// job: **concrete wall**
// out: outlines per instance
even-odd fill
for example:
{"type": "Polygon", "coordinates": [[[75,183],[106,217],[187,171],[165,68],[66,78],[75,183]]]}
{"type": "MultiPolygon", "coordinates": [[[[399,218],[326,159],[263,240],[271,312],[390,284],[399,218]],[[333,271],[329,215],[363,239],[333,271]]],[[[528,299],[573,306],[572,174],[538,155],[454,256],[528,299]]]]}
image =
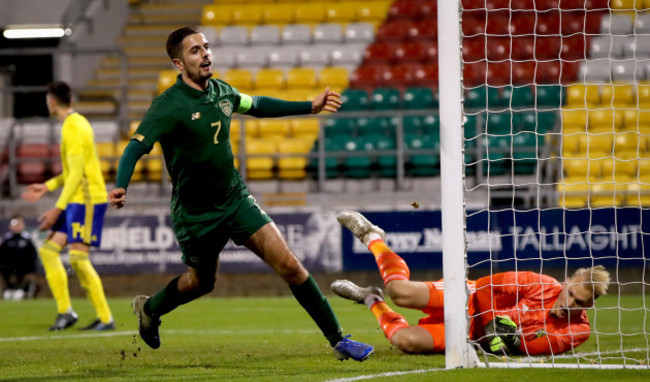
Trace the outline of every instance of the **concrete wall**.
{"type": "Polygon", "coordinates": [[[60,23],[63,13],[72,0],[2,0],[0,3],[2,9],[0,12],[0,26],[5,26],[15,24],[56,24],[60,23]]]}

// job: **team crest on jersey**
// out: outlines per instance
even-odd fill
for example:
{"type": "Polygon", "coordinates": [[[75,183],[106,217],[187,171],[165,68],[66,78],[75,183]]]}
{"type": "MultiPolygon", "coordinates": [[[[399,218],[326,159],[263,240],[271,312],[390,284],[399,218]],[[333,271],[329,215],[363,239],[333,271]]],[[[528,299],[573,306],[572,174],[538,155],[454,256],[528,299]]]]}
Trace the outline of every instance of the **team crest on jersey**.
{"type": "Polygon", "coordinates": [[[224,114],[228,117],[230,117],[232,113],[232,104],[227,100],[223,100],[219,102],[219,106],[224,114]]]}
{"type": "Polygon", "coordinates": [[[201,116],[200,112],[194,112],[196,113],[192,113],[192,121],[197,120],[201,118],[201,116]]]}

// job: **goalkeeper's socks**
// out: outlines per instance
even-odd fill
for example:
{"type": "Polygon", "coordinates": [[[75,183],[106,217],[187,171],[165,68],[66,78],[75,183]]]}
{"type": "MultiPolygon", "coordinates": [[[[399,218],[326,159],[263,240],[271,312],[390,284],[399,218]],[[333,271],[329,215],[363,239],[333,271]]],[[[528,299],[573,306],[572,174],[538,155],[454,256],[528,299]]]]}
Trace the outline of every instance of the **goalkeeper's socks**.
{"type": "Polygon", "coordinates": [[[368,247],[375,257],[381,275],[386,286],[390,282],[396,280],[410,280],[410,271],[405,261],[390,249],[381,238],[377,238],[369,243],[368,247]]]}
{"type": "Polygon", "coordinates": [[[61,247],[53,241],[45,240],[39,249],[38,252],[45,271],[48,284],[52,294],[56,302],[58,314],[64,314],[72,309],[68,287],[68,279],[66,271],[60,258],[61,247]]]}
{"type": "Polygon", "coordinates": [[[391,341],[395,333],[401,329],[408,327],[409,325],[405,318],[391,309],[383,300],[381,300],[373,304],[370,308],[371,312],[373,313],[389,341],[391,341]]]}

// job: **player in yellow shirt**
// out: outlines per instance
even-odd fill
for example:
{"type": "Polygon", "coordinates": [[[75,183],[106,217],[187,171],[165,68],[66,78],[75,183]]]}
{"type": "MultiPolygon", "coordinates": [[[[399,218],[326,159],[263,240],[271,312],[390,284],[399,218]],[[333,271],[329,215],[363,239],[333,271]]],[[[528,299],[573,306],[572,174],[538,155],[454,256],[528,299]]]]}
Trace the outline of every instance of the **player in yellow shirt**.
{"type": "Polygon", "coordinates": [[[78,277],[83,288],[96,311],[98,317],[83,330],[111,330],[115,328],[114,322],[104,294],[102,283],[96,271],[89,260],[89,250],[91,246],[100,246],[102,226],[107,204],[107,192],[94,142],[94,133],[87,119],[71,108],[71,88],[64,82],[54,82],[48,86],[46,100],[49,113],[63,123],[61,131],[61,156],[63,173],[43,183],[30,184],[22,196],[26,201],[35,202],[47,193],[62,187],[61,193],[53,209],[46,212],[39,217],[39,230],[50,230],[47,238],[39,249],[39,255],[44,267],[48,283],[57,305],[58,314],[54,324],[48,329],[55,331],[66,329],[76,323],[78,317],[72,308],[69,294],[67,274],[60,257],[61,250],[68,244],[71,265],[78,277]]]}

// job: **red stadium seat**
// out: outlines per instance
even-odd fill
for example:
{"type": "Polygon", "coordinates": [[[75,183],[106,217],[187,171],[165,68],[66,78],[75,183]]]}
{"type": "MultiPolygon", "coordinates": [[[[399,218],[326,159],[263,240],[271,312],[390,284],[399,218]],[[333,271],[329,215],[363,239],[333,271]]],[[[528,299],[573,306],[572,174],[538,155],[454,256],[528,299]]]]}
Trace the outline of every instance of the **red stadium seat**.
{"type": "Polygon", "coordinates": [[[16,154],[18,160],[20,161],[17,166],[17,172],[18,182],[24,184],[43,182],[47,176],[48,164],[52,157],[50,145],[46,144],[36,144],[22,144],[17,147],[16,154]]]}
{"type": "Polygon", "coordinates": [[[562,35],[572,35],[578,33],[584,33],[585,25],[585,13],[580,11],[572,12],[568,12],[564,11],[566,12],[562,12],[561,23],[561,31],[562,35]]]}
{"type": "Polygon", "coordinates": [[[390,63],[393,59],[394,53],[397,47],[395,44],[387,43],[374,43],[367,46],[363,54],[364,63],[369,64],[382,64],[390,63]]]}
{"type": "Polygon", "coordinates": [[[555,36],[537,36],[535,44],[535,52],[537,60],[547,60],[556,59],[560,57],[561,47],[561,42],[559,38],[555,36]]]}
{"type": "Polygon", "coordinates": [[[534,13],[530,12],[513,12],[513,16],[510,25],[510,31],[512,35],[525,35],[530,36],[534,34],[535,28],[535,17],[534,13]]]}
{"type": "Polygon", "coordinates": [[[391,66],[390,69],[382,74],[381,86],[385,87],[398,88],[403,89],[417,81],[416,76],[418,71],[423,70],[422,64],[412,63],[410,64],[406,63],[391,66]]]}
{"type": "Polygon", "coordinates": [[[511,68],[512,64],[511,61],[506,61],[502,62],[488,62],[487,67],[487,84],[494,86],[501,86],[511,84],[511,68]]]}
{"type": "Polygon", "coordinates": [[[585,9],[593,10],[596,9],[604,10],[608,10],[609,6],[609,0],[585,0],[585,9]]]}
{"type": "Polygon", "coordinates": [[[486,7],[488,10],[501,9],[509,9],[510,7],[510,0],[486,0],[486,7]]]}
{"type": "Polygon", "coordinates": [[[567,84],[575,81],[576,80],[580,63],[578,62],[572,62],[557,60],[552,61],[539,61],[536,76],[536,83],[557,84],[567,84]]]}
{"type": "Polygon", "coordinates": [[[534,61],[527,61],[525,62],[519,62],[513,63],[512,74],[512,84],[516,85],[532,84],[535,80],[536,64],[534,61]]]}
{"type": "Polygon", "coordinates": [[[586,19],[585,24],[585,33],[593,35],[594,34],[598,34],[600,30],[600,25],[601,19],[605,12],[588,11],[585,16],[586,19]]]}
{"type": "Polygon", "coordinates": [[[530,10],[535,9],[535,1],[537,0],[512,0],[510,7],[514,10],[530,10]]]}
{"type": "MultiPolygon", "coordinates": [[[[432,46],[428,46],[421,42],[408,42],[399,45],[395,51],[395,55],[394,56],[397,62],[427,62],[430,58],[428,49],[432,46]]],[[[437,45],[435,49],[435,53],[437,56],[437,45]]]]}
{"type": "Polygon", "coordinates": [[[552,11],[539,14],[537,19],[536,32],[539,35],[558,35],[560,32],[559,12],[552,11]]]}
{"type": "Polygon", "coordinates": [[[560,0],[538,0],[535,2],[535,6],[537,10],[541,10],[558,9],[560,0]]]}
{"type": "Polygon", "coordinates": [[[419,18],[424,20],[427,19],[436,19],[437,13],[437,2],[434,1],[420,0],[417,5],[418,15],[419,13],[419,18]]]}
{"type": "Polygon", "coordinates": [[[389,70],[389,65],[362,65],[353,72],[350,79],[350,87],[355,88],[368,89],[378,87],[382,80],[382,73],[389,70]]]}
{"type": "Polygon", "coordinates": [[[485,7],[485,0],[462,0],[461,2],[463,10],[476,9],[484,9],[485,7]]]}
{"type": "Polygon", "coordinates": [[[438,83],[439,69],[437,63],[433,63],[426,65],[422,66],[415,74],[415,78],[412,85],[422,87],[437,87],[438,83]]]}
{"type": "Polygon", "coordinates": [[[532,60],[535,56],[535,47],[534,38],[525,36],[512,36],[512,59],[517,60],[532,60]]]}
{"type": "Polygon", "coordinates": [[[464,15],[462,21],[462,32],[465,37],[478,36],[476,35],[485,34],[485,28],[486,24],[485,13],[479,14],[472,14],[464,15]]]}
{"type": "Polygon", "coordinates": [[[408,31],[408,35],[410,40],[435,41],[437,41],[437,37],[438,33],[437,28],[437,20],[422,20],[414,23],[412,27],[408,31]]]}
{"type": "Polygon", "coordinates": [[[417,6],[417,1],[413,0],[399,0],[392,3],[388,11],[388,19],[390,20],[401,19],[414,20],[419,18],[419,10],[417,6]]]}
{"type": "Polygon", "coordinates": [[[488,12],[486,32],[491,35],[510,35],[510,15],[508,11],[497,10],[499,11],[492,11],[488,12]]]}
{"type": "Polygon", "coordinates": [[[485,84],[486,80],[486,66],[487,66],[485,61],[480,61],[473,63],[465,63],[463,66],[463,80],[466,86],[475,86],[485,84]]]}
{"type": "Polygon", "coordinates": [[[505,37],[501,38],[497,37],[487,39],[487,49],[486,51],[488,60],[494,61],[498,61],[505,60],[510,58],[511,50],[511,45],[510,38],[505,37]]]}
{"type": "Polygon", "coordinates": [[[377,42],[401,41],[405,41],[408,37],[408,32],[413,26],[414,22],[410,20],[392,20],[380,25],[377,31],[375,36],[377,42]]]}
{"type": "Polygon", "coordinates": [[[463,55],[463,59],[466,61],[473,61],[482,60],[486,58],[486,35],[480,35],[472,37],[463,39],[463,45],[462,49],[463,55]]]}
{"type": "Polygon", "coordinates": [[[580,10],[584,10],[586,1],[584,0],[560,0],[559,7],[564,10],[570,10],[575,9],[580,10]]]}
{"type": "Polygon", "coordinates": [[[577,34],[577,35],[562,37],[561,54],[561,58],[564,60],[582,60],[589,57],[589,48],[588,39],[585,35],[581,34],[577,34]]]}
{"type": "Polygon", "coordinates": [[[423,49],[426,55],[425,60],[426,62],[437,63],[438,61],[438,43],[433,41],[419,41],[421,42],[417,42],[423,49]]]}

